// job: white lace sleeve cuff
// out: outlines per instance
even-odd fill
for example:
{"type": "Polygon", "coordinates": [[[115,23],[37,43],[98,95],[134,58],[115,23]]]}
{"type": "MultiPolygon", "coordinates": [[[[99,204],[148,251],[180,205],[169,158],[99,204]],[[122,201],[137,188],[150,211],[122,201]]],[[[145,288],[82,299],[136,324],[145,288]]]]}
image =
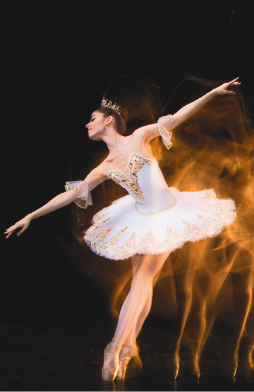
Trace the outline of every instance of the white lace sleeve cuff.
{"type": "Polygon", "coordinates": [[[161,126],[161,121],[163,121],[163,119],[170,118],[173,116],[171,115],[165,115],[167,116],[160,117],[158,120],[158,126],[159,132],[162,138],[162,140],[167,149],[171,148],[173,144],[171,141],[172,133],[173,132],[168,131],[162,124],[161,126]]]}
{"type": "Polygon", "coordinates": [[[77,205],[82,208],[86,209],[88,205],[92,205],[92,200],[91,195],[88,184],[84,181],[71,181],[65,183],[65,190],[68,191],[71,189],[75,189],[78,199],[74,201],[76,205],[77,205]]]}

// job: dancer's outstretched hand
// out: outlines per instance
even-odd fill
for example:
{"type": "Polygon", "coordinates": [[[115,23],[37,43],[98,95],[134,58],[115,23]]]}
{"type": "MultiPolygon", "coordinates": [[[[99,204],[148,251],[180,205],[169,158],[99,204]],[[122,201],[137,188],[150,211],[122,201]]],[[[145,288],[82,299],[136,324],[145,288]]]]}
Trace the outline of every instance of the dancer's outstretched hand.
{"type": "Polygon", "coordinates": [[[12,226],[6,230],[4,234],[7,234],[6,238],[10,237],[14,232],[16,229],[21,228],[22,228],[17,234],[17,236],[21,235],[29,226],[31,221],[29,217],[27,215],[26,217],[17,222],[12,226]]]}
{"type": "Polygon", "coordinates": [[[232,82],[225,83],[218,87],[213,90],[219,95],[223,95],[228,94],[235,95],[237,94],[233,91],[227,89],[233,86],[239,85],[242,83],[236,80],[240,78],[238,76],[237,78],[231,81],[232,82]]]}

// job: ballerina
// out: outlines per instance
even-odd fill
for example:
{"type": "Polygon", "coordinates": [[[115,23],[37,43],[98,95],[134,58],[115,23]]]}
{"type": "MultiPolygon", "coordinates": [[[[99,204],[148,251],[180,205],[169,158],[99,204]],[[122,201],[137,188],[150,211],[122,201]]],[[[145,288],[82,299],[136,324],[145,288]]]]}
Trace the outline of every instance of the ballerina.
{"type": "Polygon", "coordinates": [[[156,123],[136,129],[130,136],[123,136],[126,129],[126,110],[119,105],[103,99],[101,107],[93,112],[87,126],[89,138],[93,140],[103,140],[107,145],[109,154],[103,162],[89,173],[83,181],[70,181],[66,183],[64,192],[56,196],[46,204],[14,224],[5,231],[7,239],[18,229],[22,229],[17,233],[18,237],[28,228],[32,220],[75,202],[79,207],[84,208],[92,204],[91,190],[107,179],[111,179],[128,191],[128,195],[116,200],[109,206],[98,212],[93,218],[93,224],[84,234],[84,239],[92,251],[103,257],[115,260],[131,259],[132,267],[132,281],[130,290],[122,306],[113,339],[104,349],[104,361],[102,369],[102,379],[108,381],[124,379],[128,363],[132,357],[140,363],[139,348],[136,343],[136,339],[151,308],[153,292],[153,279],[163,266],[170,253],[180,248],[188,241],[197,241],[220,234],[224,228],[236,220],[235,203],[232,199],[218,199],[213,189],[191,192],[183,192],[168,186],[152,153],[150,142],[153,138],[161,136],[164,144],[168,150],[172,145],[171,138],[173,129],[186,120],[216,95],[236,94],[228,88],[241,84],[237,78],[212,90],[200,98],[183,107],[173,115],[162,116],[156,123]]]}

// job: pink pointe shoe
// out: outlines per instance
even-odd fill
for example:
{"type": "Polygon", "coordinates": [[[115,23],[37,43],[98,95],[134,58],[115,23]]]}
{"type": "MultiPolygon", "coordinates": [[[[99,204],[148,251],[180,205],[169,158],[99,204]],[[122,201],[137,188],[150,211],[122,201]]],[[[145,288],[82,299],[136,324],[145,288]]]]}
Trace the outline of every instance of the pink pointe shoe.
{"type": "MultiPolygon", "coordinates": [[[[116,380],[124,380],[125,378],[126,371],[129,361],[133,358],[137,366],[138,364],[140,368],[142,365],[142,363],[139,354],[140,349],[137,345],[135,339],[130,339],[134,344],[122,357],[119,363],[119,365],[116,376],[116,380]]],[[[125,346],[125,344],[122,345],[125,346]]]]}
{"type": "MultiPolygon", "coordinates": [[[[105,353],[120,352],[122,347],[123,341],[123,340],[115,338],[113,338],[111,342],[107,345],[104,351],[104,362],[105,360],[105,353]]],[[[102,380],[107,381],[113,381],[115,378],[117,374],[118,368],[119,366],[116,367],[112,370],[108,370],[103,363],[102,372],[102,380]]]]}

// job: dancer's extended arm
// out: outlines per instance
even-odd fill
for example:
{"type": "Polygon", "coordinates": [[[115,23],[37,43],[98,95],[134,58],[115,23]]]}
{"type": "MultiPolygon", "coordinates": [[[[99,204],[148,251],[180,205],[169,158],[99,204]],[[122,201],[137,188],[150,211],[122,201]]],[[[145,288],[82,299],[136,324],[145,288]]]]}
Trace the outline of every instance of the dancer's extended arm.
{"type": "MultiPolygon", "coordinates": [[[[236,86],[241,84],[241,82],[237,82],[237,78],[230,82],[222,84],[222,85],[212,90],[203,96],[196,100],[188,104],[183,107],[172,116],[165,117],[160,121],[160,125],[168,131],[176,127],[180,124],[185,121],[199,109],[207,103],[212,98],[216,95],[222,95],[229,94],[233,95],[237,94],[233,91],[229,90],[230,87],[236,86]]],[[[136,130],[136,132],[140,138],[146,139],[148,142],[154,138],[160,135],[157,122],[140,128],[136,130]]]]}
{"type": "MultiPolygon", "coordinates": [[[[21,228],[21,230],[16,234],[19,236],[29,227],[31,220],[35,219],[42,216],[50,213],[80,199],[85,200],[82,198],[81,189],[82,189],[84,193],[88,194],[89,192],[106,179],[104,172],[103,166],[99,164],[99,166],[91,171],[85,179],[84,181],[79,181],[81,185],[67,189],[66,187],[67,192],[63,192],[52,199],[46,204],[40,208],[29,214],[25,217],[6,230],[4,234],[6,234],[6,238],[10,237],[16,229],[21,228]]],[[[89,202],[88,205],[93,203],[89,202]]]]}

